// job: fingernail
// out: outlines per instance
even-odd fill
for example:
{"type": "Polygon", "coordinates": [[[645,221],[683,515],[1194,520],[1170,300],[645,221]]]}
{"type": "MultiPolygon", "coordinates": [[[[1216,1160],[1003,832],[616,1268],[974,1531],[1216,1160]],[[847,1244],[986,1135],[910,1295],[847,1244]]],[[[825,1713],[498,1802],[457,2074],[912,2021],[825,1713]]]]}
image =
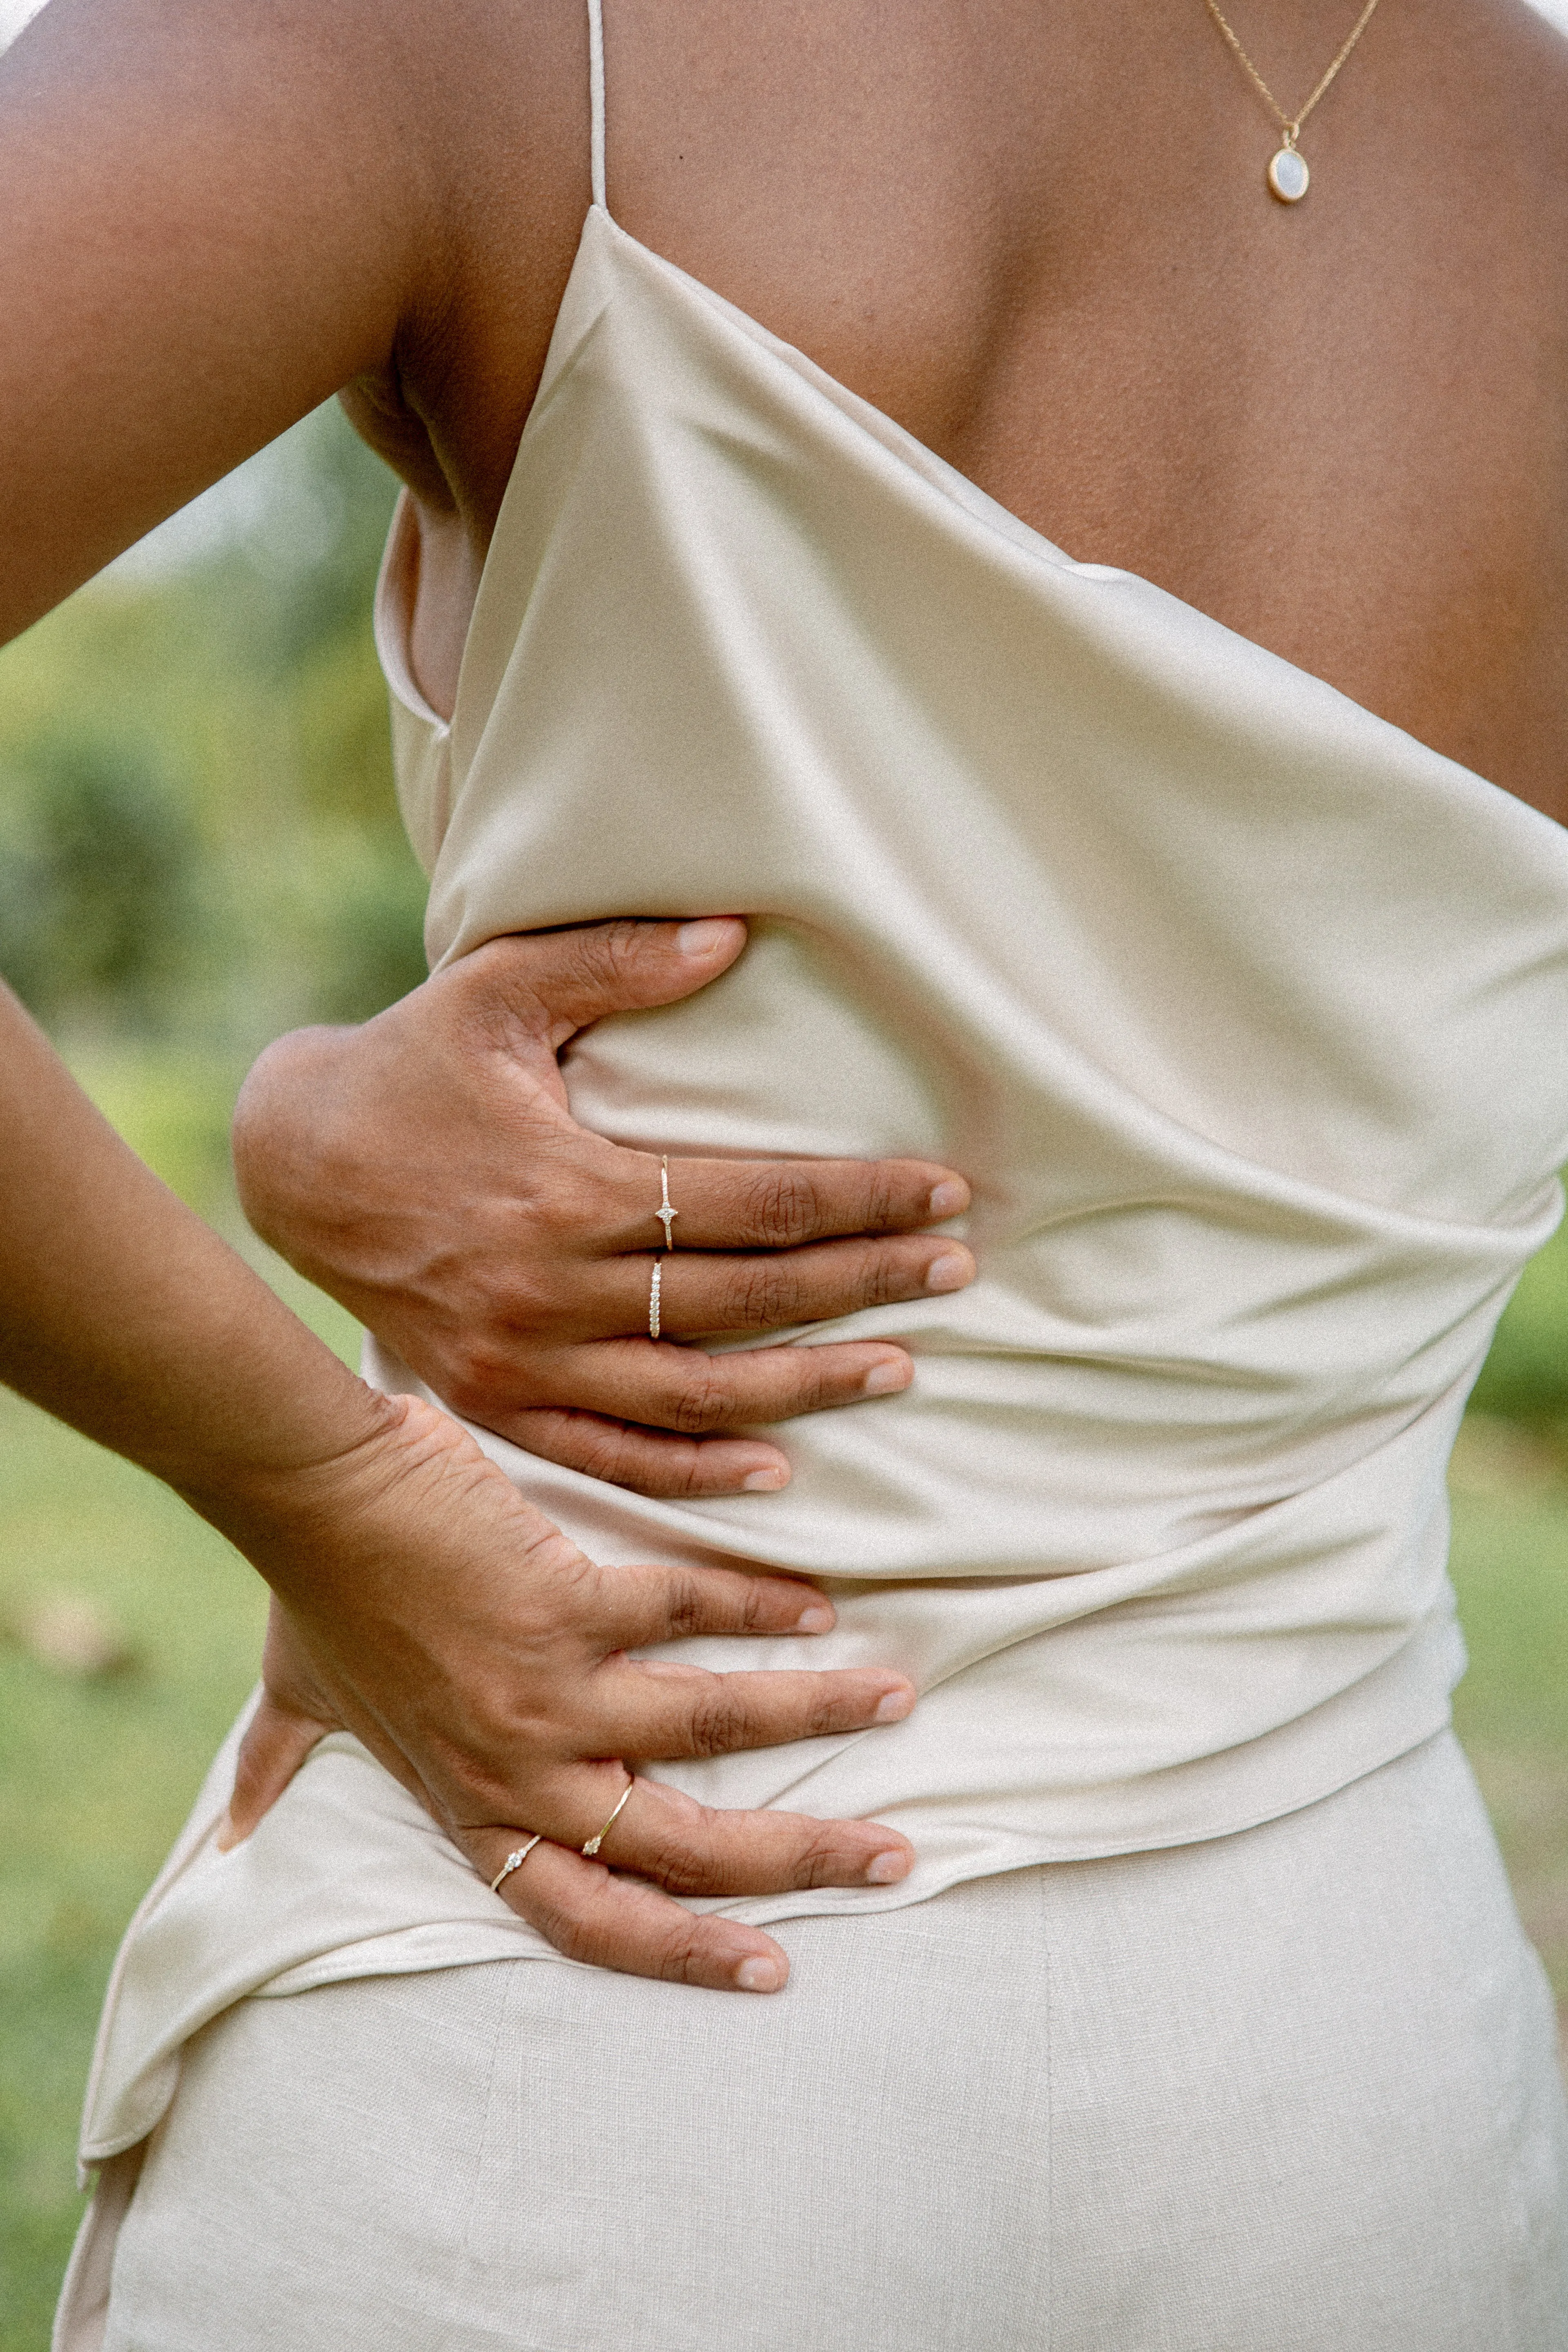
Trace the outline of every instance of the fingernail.
{"type": "Polygon", "coordinates": [[[829,1630],[835,1622],[835,1614],[831,1608],[826,1605],[815,1605],[805,1610],[796,1621],[796,1630],[812,1633],[829,1630]]]}
{"type": "Polygon", "coordinates": [[[752,1957],[742,1962],[736,1971],[734,1981],[739,1989],[749,1992],[768,1993],[779,1990],[784,1979],[784,1970],[776,1960],[762,1957],[752,1957]]]}
{"type": "Polygon", "coordinates": [[[789,1483],[789,1471],[783,1465],[753,1471],[746,1475],[742,1482],[742,1490],[755,1492],[776,1491],[789,1483]]]}
{"type": "Polygon", "coordinates": [[[912,1366],[905,1362],[889,1360],[873,1366],[866,1375],[861,1385],[861,1393],[869,1396],[889,1393],[907,1388],[912,1378],[912,1366]]]}
{"type": "Polygon", "coordinates": [[[907,1875],[912,1864],[912,1856],[905,1850],[888,1850],[873,1857],[864,1874],[865,1883],[881,1885],[896,1883],[907,1875]]]}
{"type": "Polygon", "coordinates": [[[240,1840],[233,1820],[232,1811],[226,1810],[216,1833],[215,1843],[218,1852],[226,1853],[237,1846],[240,1840]]]}
{"type": "Polygon", "coordinates": [[[930,1292],[948,1292],[965,1286],[971,1280],[971,1267],[968,1260],[953,1255],[942,1255],[928,1266],[924,1286],[930,1292]]]}
{"type": "Polygon", "coordinates": [[[960,1213],[969,1205],[970,1191],[967,1185],[956,1180],[948,1180],[935,1187],[930,1196],[928,1206],[931,1218],[940,1220],[960,1213]]]}
{"type": "Polygon", "coordinates": [[[911,1709],[914,1703],[914,1693],[906,1689],[889,1693],[878,1703],[873,1718],[877,1723],[890,1723],[903,1719],[911,1709]]]}
{"type": "Polygon", "coordinates": [[[733,919],[699,919],[681,925],[675,935],[678,952],[685,956],[698,958],[710,956],[730,942],[737,927],[733,919]]]}

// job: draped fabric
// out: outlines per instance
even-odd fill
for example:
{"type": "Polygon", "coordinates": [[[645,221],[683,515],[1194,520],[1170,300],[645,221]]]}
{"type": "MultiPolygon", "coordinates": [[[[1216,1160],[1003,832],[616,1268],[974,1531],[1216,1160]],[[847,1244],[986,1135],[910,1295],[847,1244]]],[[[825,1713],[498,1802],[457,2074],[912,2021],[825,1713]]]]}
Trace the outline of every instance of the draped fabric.
{"type": "MultiPolygon", "coordinates": [[[[344,1983],[231,2008],[190,2046],[174,2106],[149,2146],[109,2278],[84,2238],[56,2348],[64,2352],[1563,2352],[1568,2341],[1564,2116],[1548,1986],[1520,1930],[1483,1806],[1450,1731],[1326,1799],[1241,1834],[1148,1853],[998,1874],[884,1914],[784,1922],[789,1991],[763,2002],[584,1969],[478,1966],[344,1983]]],[[[105,2223],[140,2149],[107,2168],[105,2223]]]]}
{"type": "MultiPolygon", "coordinates": [[[[869,1310],[768,1344],[897,1339],[917,1360],[908,1394],[790,1423],[786,1491],[682,1505],[637,1499],[475,1434],[530,1497],[601,1559],[778,1565],[822,1579],[840,1613],[814,1662],[899,1665],[923,1694],[901,1726],[660,1769],[709,1802],[878,1816],[910,1832],[920,1861],[899,1888],[817,1891],[722,1905],[752,1921],[896,1907],[998,1871],[1201,1841],[1306,1807],[1439,1729],[1462,1659],[1446,1575],[1445,1462],[1465,1398],[1519,1270],[1556,1224],[1568,1135],[1568,837],[1542,815],[1141,578],[1068,558],[805,358],[625,233],[598,201],[591,210],[481,583],[449,726],[421,703],[405,655],[416,523],[406,504],[395,522],[378,605],[407,826],[431,877],[427,945],[438,969],[500,933],[616,916],[747,915],[752,940],[734,969],[686,1003],[598,1024],[566,1055],[573,1111],[602,1134],[661,1153],[926,1155],[967,1173],[980,1279],[962,1295],[869,1310]]],[[[109,2005],[83,2148],[89,2161],[137,2141],[166,2106],[186,2037],[243,1995],[515,1955],[555,1961],[350,1740],[329,1739],[247,1848],[216,1855],[222,1764],[128,1941],[109,2005]]],[[[712,1665],[799,1664],[798,1644],[706,1641],[684,1653],[712,1665]]],[[[373,1344],[371,1378],[417,1385],[373,1344]]]]}

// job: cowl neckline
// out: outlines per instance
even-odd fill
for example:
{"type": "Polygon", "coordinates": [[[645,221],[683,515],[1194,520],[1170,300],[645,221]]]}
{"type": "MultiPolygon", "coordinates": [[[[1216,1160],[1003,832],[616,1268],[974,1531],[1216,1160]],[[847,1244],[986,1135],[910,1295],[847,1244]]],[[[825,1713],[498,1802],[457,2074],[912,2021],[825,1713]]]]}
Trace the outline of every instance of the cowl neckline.
{"type": "Polygon", "coordinates": [[[1547,856],[1559,859],[1568,886],[1568,828],[1530,803],[1373,710],[1325,678],[1239,632],[1152,580],[1127,567],[1074,558],[883,410],[747,311],[627,231],[601,203],[594,202],[585,214],[538,388],[522,430],[483,564],[464,646],[451,717],[444,719],[416,683],[407,639],[411,613],[389,593],[391,562],[412,524],[412,500],[405,489],[395,517],[377,606],[377,643],[390,689],[403,709],[434,737],[449,741],[473,692],[465,690],[479,614],[495,594],[495,575],[508,569],[502,542],[510,538],[541,416],[555,377],[568,355],[563,332],[596,240],[654,284],[698,303],[721,332],[738,335],[830,404],[841,418],[972,517],[1043,564],[1087,582],[1110,583],[1178,611],[1198,631],[1212,633],[1216,657],[1231,644],[1242,644],[1296,686],[1328,698],[1367,727],[1412,748],[1483,806],[1521,814],[1547,856]]]}

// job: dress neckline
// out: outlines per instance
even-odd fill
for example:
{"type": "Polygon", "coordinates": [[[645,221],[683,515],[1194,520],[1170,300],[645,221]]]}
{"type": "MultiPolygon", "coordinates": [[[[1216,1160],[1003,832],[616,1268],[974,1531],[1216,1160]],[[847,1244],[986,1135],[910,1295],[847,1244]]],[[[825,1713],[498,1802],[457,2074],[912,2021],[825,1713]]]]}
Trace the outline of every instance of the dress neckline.
{"type": "MultiPolygon", "coordinates": [[[[405,639],[411,614],[405,612],[394,660],[384,664],[393,690],[416,717],[444,735],[450,735],[461,709],[475,619],[485,596],[542,395],[553,372],[560,320],[566,316],[595,224],[653,275],[676,285],[817,392],[881,447],[975,518],[1044,563],[1084,579],[1128,583],[1147,596],[1162,598],[1207,632],[1236,641],[1319,693],[1332,696],[1371,727],[1389,730],[1495,805],[1521,813],[1568,851],[1568,827],[1525,800],[1398,726],[1313,672],[1240,633],[1144,575],[1121,566],[1074,558],[879,407],[736,304],[624,228],[602,201],[595,200],[584,215],[539,385],[523,426],[483,564],[465,638],[450,720],[435,712],[415,683],[405,639]]],[[[405,489],[393,528],[402,528],[405,489]]]]}

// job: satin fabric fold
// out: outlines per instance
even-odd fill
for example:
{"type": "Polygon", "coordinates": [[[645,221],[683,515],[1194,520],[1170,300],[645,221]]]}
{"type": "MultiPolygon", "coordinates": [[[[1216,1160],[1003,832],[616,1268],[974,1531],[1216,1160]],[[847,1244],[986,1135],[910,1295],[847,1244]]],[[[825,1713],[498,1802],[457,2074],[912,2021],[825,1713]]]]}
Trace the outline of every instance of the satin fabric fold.
{"type": "MultiPolygon", "coordinates": [[[[708,1801],[877,1815],[910,1831],[920,1864],[904,1886],[726,1905],[753,1920],[894,1906],[1010,1867],[1198,1841],[1303,1808],[1438,1729],[1462,1659],[1446,1574],[1445,1464],[1464,1401],[1519,1270],[1556,1224],[1568,1139],[1568,837],[1542,816],[1144,581],[1058,551],[813,363],[591,210],[484,573],[449,727],[422,704],[405,656],[415,524],[400,510],[377,602],[405,818],[431,880],[427,946],[439,968],[500,933],[619,916],[745,914],[752,940],[736,968],[686,1003],[598,1024],[565,1056],[571,1107],[590,1128],[652,1152],[679,1154],[922,1154],[966,1171],[981,1279],[963,1295],[880,1308],[768,1342],[896,1338],[917,1360],[907,1395],[788,1424],[795,1482],[783,1493],[675,1506],[595,1484],[476,1433],[518,1486],[597,1557],[784,1566],[822,1578],[841,1614],[815,1659],[903,1665],[923,1695],[903,1726],[661,1770],[708,1801]]],[[[109,2006],[84,2147],[89,2158],[132,2144],[163,2111],[186,2034],[241,1995],[510,1954],[551,1958],[351,1741],[330,1740],[238,1854],[215,1855],[222,1759],[177,1861],[133,1928],[109,2006]]],[[[697,1643],[684,1653],[714,1664],[799,1664],[799,1645],[697,1643]]],[[[373,1345],[367,1372],[394,1389],[417,1384],[373,1345]]]]}

